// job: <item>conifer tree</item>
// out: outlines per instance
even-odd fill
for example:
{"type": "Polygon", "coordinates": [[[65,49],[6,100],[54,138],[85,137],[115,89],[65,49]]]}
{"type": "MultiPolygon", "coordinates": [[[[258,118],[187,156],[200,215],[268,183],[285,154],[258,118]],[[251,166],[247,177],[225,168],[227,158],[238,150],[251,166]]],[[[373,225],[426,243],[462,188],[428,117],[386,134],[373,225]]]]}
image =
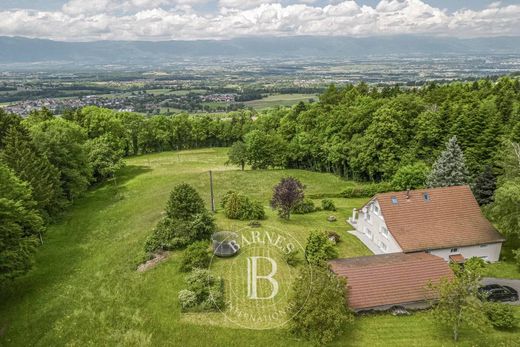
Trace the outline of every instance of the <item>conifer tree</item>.
{"type": "Polygon", "coordinates": [[[464,156],[462,151],[458,144],[456,136],[453,136],[448,142],[445,149],[434,164],[426,184],[430,187],[445,187],[463,185],[468,183],[468,172],[464,160],[464,156]]]}
{"type": "Polygon", "coordinates": [[[485,205],[493,202],[493,195],[495,191],[496,187],[496,178],[494,175],[490,166],[486,166],[485,170],[477,177],[473,186],[473,192],[476,199],[480,205],[485,205]]]}
{"type": "Polygon", "coordinates": [[[60,178],[60,171],[50,163],[48,159],[39,151],[33,143],[27,131],[22,126],[13,126],[7,133],[4,143],[5,147],[0,156],[3,160],[16,174],[19,178],[28,183],[32,190],[34,200],[36,201],[38,209],[45,214],[50,215],[56,214],[63,206],[64,200],[59,178],[60,178]]]}

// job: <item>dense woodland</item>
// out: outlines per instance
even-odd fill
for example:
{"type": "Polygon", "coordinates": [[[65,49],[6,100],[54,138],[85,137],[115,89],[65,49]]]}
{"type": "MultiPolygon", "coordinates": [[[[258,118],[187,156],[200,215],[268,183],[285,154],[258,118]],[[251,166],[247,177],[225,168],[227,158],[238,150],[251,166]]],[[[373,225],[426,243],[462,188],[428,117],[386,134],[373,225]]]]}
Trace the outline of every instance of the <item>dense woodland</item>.
{"type": "Polygon", "coordinates": [[[335,173],[349,179],[375,182],[395,180],[397,176],[411,172],[425,177],[416,184],[405,183],[401,188],[413,188],[426,184],[427,173],[433,165],[451,138],[453,150],[463,149],[460,156],[464,162],[464,181],[484,192],[480,201],[484,204],[492,202],[496,178],[503,191],[493,209],[497,221],[505,233],[518,234],[518,217],[514,218],[520,194],[517,181],[519,176],[515,143],[520,143],[520,80],[504,77],[495,82],[489,80],[441,85],[430,84],[418,89],[405,89],[397,87],[374,88],[362,83],[343,87],[330,86],[320,97],[320,101],[312,104],[301,103],[291,108],[277,108],[258,114],[252,111],[240,111],[221,116],[160,115],[148,117],[138,114],[91,107],[66,112],[58,118],[44,109],[25,118],[0,111],[0,199],[1,209],[0,236],[0,279],[15,277],[29,269],[31,255],[37,244],[43,240],[44,225],[48,223],[92,185],[114,177],[123,164],[123,157],[154,152],[216,146],[232,146],[230,163],[241,166],[250,165],[252,169],[295,168],[335,173]],[[500,214],[509,214],[505,221],[500,218],[500,214]]]}

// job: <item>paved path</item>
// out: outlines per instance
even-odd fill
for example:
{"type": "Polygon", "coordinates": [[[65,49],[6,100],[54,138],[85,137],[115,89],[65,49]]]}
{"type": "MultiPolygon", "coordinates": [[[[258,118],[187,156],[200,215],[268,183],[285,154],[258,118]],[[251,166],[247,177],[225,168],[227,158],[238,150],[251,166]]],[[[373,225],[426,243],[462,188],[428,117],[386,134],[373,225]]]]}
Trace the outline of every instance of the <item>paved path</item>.
{"type": "MultiPolygon", "coordinates": [[[[506,285],[511,287],[515,289],[520,293],[520,280],[514,279],[494,278],[486,277],[482,279],[481,283],[484,285],[493,284],[506,285]]],[[[513,305],[520,305],[520,299],[519,301],[513,302],[506,302],[513,305]]]]}

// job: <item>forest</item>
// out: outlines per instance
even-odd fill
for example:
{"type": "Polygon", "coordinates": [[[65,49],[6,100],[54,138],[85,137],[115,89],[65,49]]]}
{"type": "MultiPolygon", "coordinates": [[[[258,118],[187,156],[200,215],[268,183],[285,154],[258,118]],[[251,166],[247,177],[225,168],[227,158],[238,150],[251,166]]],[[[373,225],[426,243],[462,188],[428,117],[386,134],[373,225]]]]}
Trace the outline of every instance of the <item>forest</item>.
{"type": "Polygon", "coordinates": [[[503,206],[492,206],[497,215],[496,222],[504,233],[516,234],[518,230],[514,209],[518,204],[518,164],[514,162],[520,139],[520,82],[518,78],[504,77],[496,81],[484,80],[439,85],[433,83],[417,89],[394,87],[375,88],[363,83],[339,87],[332,85],[313,103],[300,103],[293,107],[276,108],[258,113],[247,110],[228,113],[224,116],[164,115],[151,116],[92,107],[68,111],[58,117],[44,109],[24,118],[0,111],[0,184],[2,211],[2,245],[0,261],[0,280],[14,278],[30,269],[32,254],[39,243],[43,242],[45,226],[56,218],[92,185],[117,178],[117,171],[123,166],[125,157],[164,151],[209,147],[231,147],[228,163],[253,169],[291,168],[333,173],[343,178],[374,183],[374,192],[395,188],[407,189],[425,186],[428,172],[444,149],[448,141],[462,150],[466,176],[462,182],[472,185],[481,204],[491,203],[497,185],[503,188],[498,196],[503,206]],[[396,184],[403,175],[405,183],[396,184]]]}

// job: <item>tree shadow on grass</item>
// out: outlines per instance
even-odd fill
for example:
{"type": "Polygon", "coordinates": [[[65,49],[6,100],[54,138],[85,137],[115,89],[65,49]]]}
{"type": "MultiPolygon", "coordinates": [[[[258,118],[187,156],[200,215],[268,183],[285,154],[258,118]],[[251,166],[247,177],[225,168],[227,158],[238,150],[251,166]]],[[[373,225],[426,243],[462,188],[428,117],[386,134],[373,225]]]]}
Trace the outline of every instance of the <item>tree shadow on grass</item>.
{"type": "MultiPolygon", "coordinates": [[[[49,226],[43,245],[37,251],[33,268],[26,274],[12,281],[0,284],[0,342],[9,335],[9,321],[29,319],[26,324],[41,324],[52,330],[52,323],[62,315],[66,307],[53,307],[51,303],[56,299],[53,288],[58,288],[66,280],[78,271],[78,263],[90,256],[89,251],[84,246],[96,231],[96,213],[106,209],[124,199],[125,193],[128,189],[125,184],[133,178],[151,171],[148,166],[127,166],[120,171],[115,182],[105,182],[88,191],[63,213],[56,222],[49,226]],[[50,310],[44,310],[45,315],[37,314],[38,308],[30,307],[35,304],[40,305],[50,305],[50,310]],[[30,319],[26,315],[35,310],[35,315],[30,319]],[[19,317],[22,312],[25,317],[19,317]]],[[[88,280],[80,277],[80,281],[88,280]]]]}

